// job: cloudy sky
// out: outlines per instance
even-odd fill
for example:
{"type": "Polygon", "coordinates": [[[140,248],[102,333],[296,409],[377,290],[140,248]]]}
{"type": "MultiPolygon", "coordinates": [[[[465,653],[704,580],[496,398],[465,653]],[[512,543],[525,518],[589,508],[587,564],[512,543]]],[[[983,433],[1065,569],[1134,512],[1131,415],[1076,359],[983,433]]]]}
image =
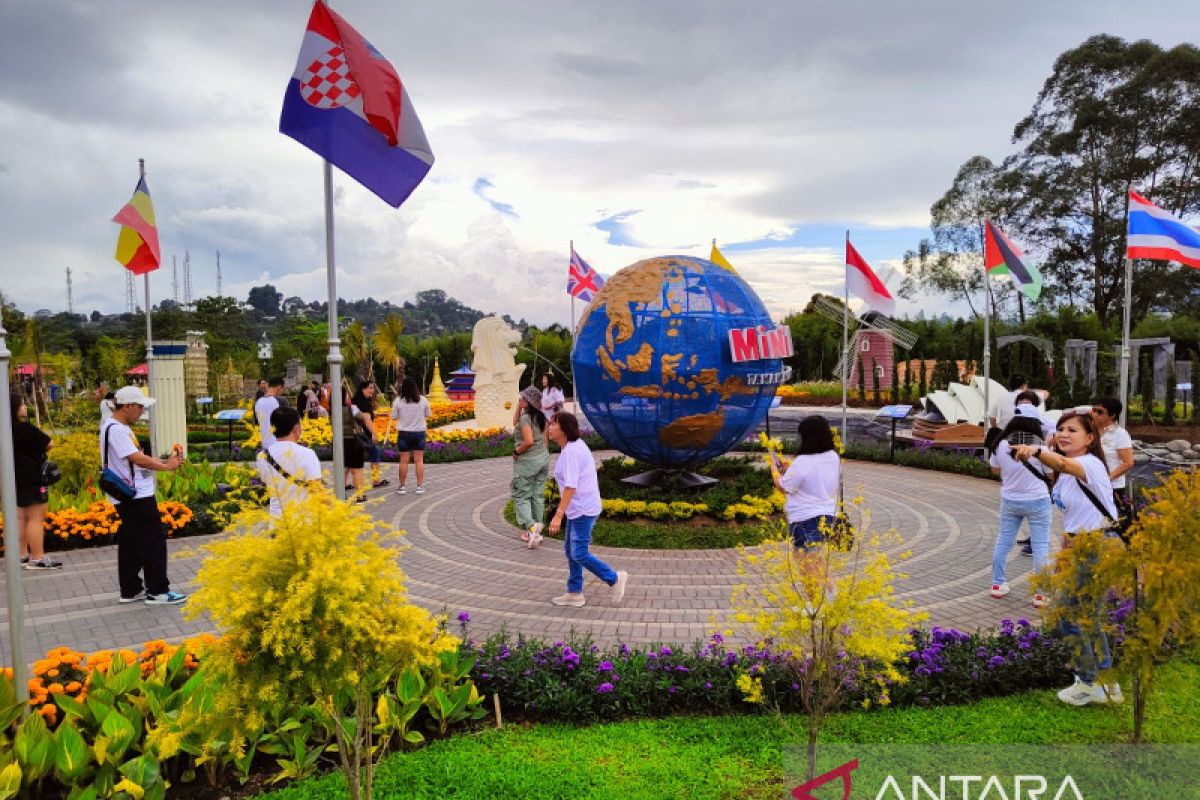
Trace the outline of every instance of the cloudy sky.
{"type": "MultiPolygon", "coordinates": [[[[775,314],[802,308],[814,291],[841,293],[841,245],[847,227],[864,255],[883,273],[925,234],[929,210],[963,161],[977,153],[997,159],[1008,153],[1012,125],[1028,112],[1057,55],[1099,32],[1168,46],[1200,36],[1200,3],[1085,0],[982,2],[763,1],[535,2],[335,0],[334,7],[393,62],[408,90],[437,158],[429,177],[397,211],[335,170],[339,294],[402,301],[437,287],[469,305],[542,324],[571,319],[564,286],[569,242],[605,275],[647,256],[671,253],[706,255],[713,237],[775,314]]],[[[165,264],[150,280],[153,302],[172,295],[171,258],[190,252],[194,296],[216,293],[215,251],[220,250],[225,293],[244,300],[250,287],[270,281],[283,293],[317,300],[325,293],[321,166],[317,157],[277,131],[283,91],[292,72],[311,5],[308,0],[0,1],[3,79],[0,83],[0,291],[24,310],[66,308],[65,269],[73,268],[75,310],[123,311],[125,277],[112,257],[117,228],[110,220],[137,184],[137,158],[146,158],[165,264]]],[[[900,313],[938,312],[944,303],[900,303],[900,313]]]]}

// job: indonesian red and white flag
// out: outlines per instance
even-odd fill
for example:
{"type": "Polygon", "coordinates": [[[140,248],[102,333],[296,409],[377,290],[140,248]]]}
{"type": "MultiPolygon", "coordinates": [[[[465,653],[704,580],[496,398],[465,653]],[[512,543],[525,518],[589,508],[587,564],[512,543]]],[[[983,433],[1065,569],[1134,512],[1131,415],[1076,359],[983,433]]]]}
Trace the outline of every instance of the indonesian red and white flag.
{"type": "Polygon", "coordinates": [[[894,315],[895,299],[867,262],[847,239],[846,246],[846,283],[849,293],[861,298],[872,309],[889,316],[894,315]]]}

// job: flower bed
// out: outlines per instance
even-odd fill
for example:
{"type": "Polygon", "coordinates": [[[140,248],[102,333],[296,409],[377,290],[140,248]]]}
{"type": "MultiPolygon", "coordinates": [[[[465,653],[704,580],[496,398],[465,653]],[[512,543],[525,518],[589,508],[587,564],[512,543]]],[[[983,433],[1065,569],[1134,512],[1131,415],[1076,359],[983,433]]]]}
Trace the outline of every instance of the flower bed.
{"type": "MultiPolygon", "coordinates": [[[[731,648],[720,633],[690,645],[598,648],[586,638],[551,642],[513,637],[502,633],[477,644],[467,638],[464,648],[478,656],[471,675],[482,694],[498,693],[508,715],[535,720],[578,723],[626,717],[661,716],[674,713],[757,712],[765,706],[791,711],[800,709],[799,687],[793,681],[789,655],[766,643],[731,648]],[[751,704],[744,697],[748,686],[760,687],[764,703],[751,704]]],[[[875,684],[854,687],[844,706],[953,704],[1069,683],[1070,648],[1058,638],[1034,628],[1027,620],[1004,621],[998,630],[969,634],[951,629],[913,630],[913,651],[898,665],[902,680],[888,685],[882,695],[875,684]]]]}
{"type": "MultiPolygon", "coordinates": [[[[431,431],[454,422],[474,418],[473,402],[431,403],[433,416],[426,422],[431,431]]],[[[332,442],[332,427],[328,416],[315,419],[302,418],[302,440],[311,447],[329,446],[332,442]]],[[[396,442],[397,434],[394,424],[390,419],[390,407],[381,406],[376,409],[374,423],[378,439],[383,442],[386,433],[386,441],[396,442]]],[[[252,451],[260,445],[261,438],[257,423],[252,415],[243,419],[245,439],[240,443],[243,450],[248,449],[252,451]]],[[[211,441],[218,442],[224,441],[218,438],[211,441]]]]}

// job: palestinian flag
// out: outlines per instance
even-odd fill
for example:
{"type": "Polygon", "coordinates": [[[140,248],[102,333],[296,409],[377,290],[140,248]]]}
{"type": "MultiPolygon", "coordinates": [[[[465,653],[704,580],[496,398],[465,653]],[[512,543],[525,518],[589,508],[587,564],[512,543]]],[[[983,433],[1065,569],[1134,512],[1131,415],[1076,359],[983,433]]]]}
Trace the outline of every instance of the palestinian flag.
{"type": "Polygon", "coordinates": [[[985,238],[984,263],[988,276],[1008,274],[1030,301],[1036,301],[1040,295],[1042,284],[1042,276],[1037,267],[1025,263],[1020,249],[990,220],[985,220],[985,238]]]}

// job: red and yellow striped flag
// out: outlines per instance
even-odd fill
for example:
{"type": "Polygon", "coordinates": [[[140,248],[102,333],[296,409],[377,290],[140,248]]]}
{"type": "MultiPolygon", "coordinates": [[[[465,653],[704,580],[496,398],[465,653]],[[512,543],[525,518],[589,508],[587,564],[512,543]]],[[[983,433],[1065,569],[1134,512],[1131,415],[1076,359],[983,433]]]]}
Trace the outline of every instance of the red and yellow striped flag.
{"type": "Polygon", "coordinates": [[[131,200],[114,216],[113,221],[122,225],[115,252],[115,259],[132,272],[139,275],[158,269],[161,261],[155,216],[151,199],[143,176],[139,182],[131,200]]]}

